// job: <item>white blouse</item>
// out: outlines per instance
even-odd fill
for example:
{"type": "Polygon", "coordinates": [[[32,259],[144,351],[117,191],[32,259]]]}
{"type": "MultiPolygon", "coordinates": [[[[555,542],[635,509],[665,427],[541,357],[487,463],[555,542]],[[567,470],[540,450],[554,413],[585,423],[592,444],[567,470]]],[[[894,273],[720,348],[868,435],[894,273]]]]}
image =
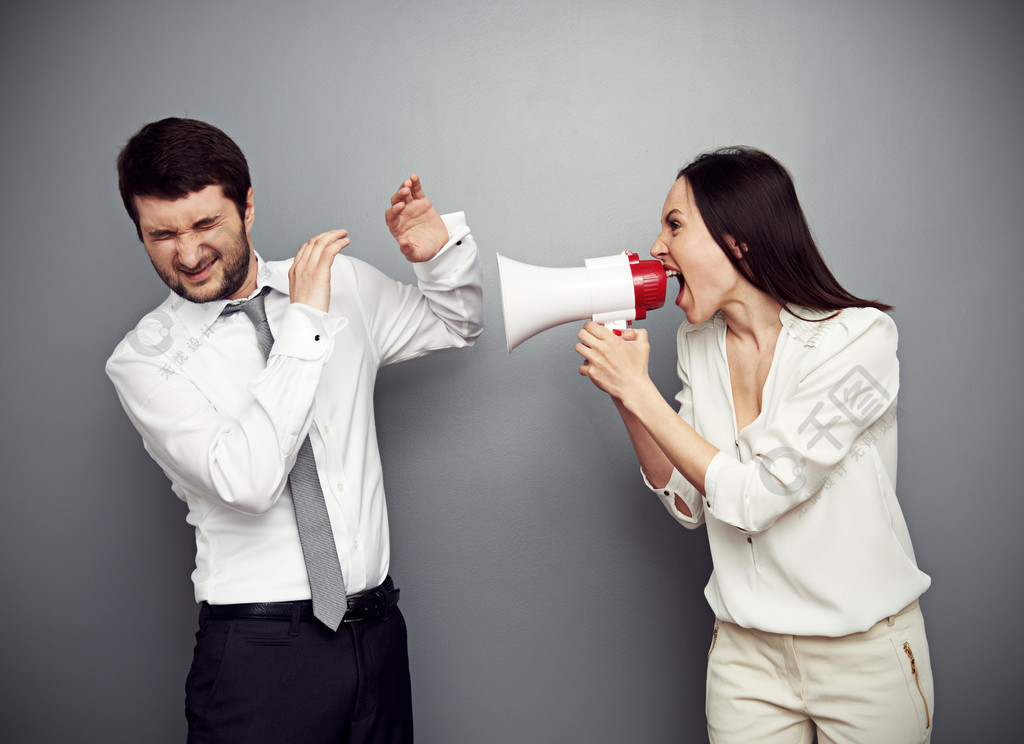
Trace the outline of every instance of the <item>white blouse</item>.
{"type": "Polygon", "coordinates": [[[655,490],[672,516],[689,529],[706,522],[714,568],[704,593],[717,618],[751,628],[785,634],[839,636],[861,631],[908,605],[927,589],[931,581],[917,566],[907,527],[896,497],[897,443],[896,415],[899,380],[896,325],[886,314],[871,308],[849,308],[826,320],[829,314],[791,306],[800,319],[784,309],[780,315],[783,325],[763,392],[761,412],[753,422],[738,432],[726,352],[726,321],[721,312],[697,327],[684,322],[678,333],[679,413],[700,435],[720,450],[705,473],[705,498],[676,471],[665,488],[655,490]],[[688,517],[675,508],[677,494],[693,515],[688,517]]]}

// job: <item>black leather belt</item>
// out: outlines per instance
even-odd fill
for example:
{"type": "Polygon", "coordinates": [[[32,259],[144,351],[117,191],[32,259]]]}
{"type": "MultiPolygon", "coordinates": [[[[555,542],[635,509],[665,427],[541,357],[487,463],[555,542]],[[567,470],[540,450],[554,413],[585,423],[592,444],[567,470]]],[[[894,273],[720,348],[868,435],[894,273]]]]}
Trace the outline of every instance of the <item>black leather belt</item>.
{"type": "MultiPolygon", "coordinates": [[[[299,620],[306,621],[314,619],[311,599],[291,602],[270,602],[218,605],[203,603],[204,609],[208,617],[215,619],[245,619],[294,620],[297,614],[299,620]]],[[[400,592],[389,575],[382,585],[374,589],[348,596],[348,609],[343,619],[345,623],[356,622],[381,617],[397,605],[400,592]]]]}

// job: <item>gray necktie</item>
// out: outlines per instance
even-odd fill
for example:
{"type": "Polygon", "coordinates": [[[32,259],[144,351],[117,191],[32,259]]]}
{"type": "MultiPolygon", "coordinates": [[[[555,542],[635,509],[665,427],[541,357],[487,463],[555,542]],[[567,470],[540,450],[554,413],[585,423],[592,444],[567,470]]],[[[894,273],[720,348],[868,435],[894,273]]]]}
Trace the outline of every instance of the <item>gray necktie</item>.
{"type": "MultiPolygon", "coordinates": [[[[310,440],[307,435],[300,449],[289,477],[297,525],[312,596],[314,616],[332,630],[337,630],[347,609],[346,590],[323,493],[320,484],[310,440]]],[[[227,314],[242,311],[255,326],[259,348],[266,359],[274,342],[264,307],[264,298],[269,289],[265,287],[262,292],[248,301],[228,305],[221,314],[227,314]]]]}

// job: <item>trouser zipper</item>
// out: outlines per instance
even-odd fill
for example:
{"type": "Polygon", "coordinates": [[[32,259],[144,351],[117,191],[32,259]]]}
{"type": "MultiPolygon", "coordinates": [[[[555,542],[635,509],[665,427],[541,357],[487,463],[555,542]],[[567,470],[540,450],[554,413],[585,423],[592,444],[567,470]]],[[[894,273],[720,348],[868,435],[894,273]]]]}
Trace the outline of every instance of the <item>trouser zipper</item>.
{"type": "Polygon", "coordinates": [[[925,708],[926,718],[926,729],[930,727],[930,714],[927,700],[922,689],[919,674],[916,665],[916,661],[909,642],[905,642],[903,648],[911,663],[911,670],[914,677],[925,708]]]}

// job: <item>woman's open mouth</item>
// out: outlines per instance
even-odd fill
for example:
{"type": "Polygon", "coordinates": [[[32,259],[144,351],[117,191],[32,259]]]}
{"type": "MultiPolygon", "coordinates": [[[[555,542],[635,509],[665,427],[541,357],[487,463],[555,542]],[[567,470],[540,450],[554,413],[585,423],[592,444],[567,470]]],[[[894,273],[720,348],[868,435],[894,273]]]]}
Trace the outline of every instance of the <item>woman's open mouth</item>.
{"type": "Polygon", "coordinates": [[[685,281],[681,272],[675,269],[670,268],[666,266],[665,268],[666,274],[666,278],[677,278],[679,285],[679,291],[674,304],[679,305],[685,286],[685,281]]]}

